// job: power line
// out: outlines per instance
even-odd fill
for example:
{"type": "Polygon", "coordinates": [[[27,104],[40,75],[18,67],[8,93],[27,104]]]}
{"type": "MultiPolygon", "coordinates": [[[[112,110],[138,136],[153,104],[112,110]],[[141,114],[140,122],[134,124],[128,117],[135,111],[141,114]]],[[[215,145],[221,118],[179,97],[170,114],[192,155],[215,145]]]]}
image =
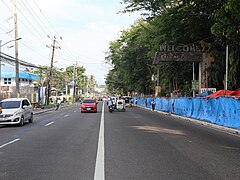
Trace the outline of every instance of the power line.
{"type": "MultiPolygon", "coordinates": [[[[44,41],[43,43],[42,41],[43,40],[39,39],[40,38],[36,36],[25,24],[24,22],[23,24],[23,21],[19,18],[18,18],[20,21],[20,23],[21,21],[23,25],[30,33],[38,39],[41,43],[45,45],[44,41]]],[[[8,8],[10,12],[14,13],[12,9],[11,11],[11,7],[10,9],[9,6],[2,0],[1,0],[5,5],[6,7],[7,5],[7,9],[8,8]]]]}
{"type": "MultiPolygon", "coordinates": [[[[5,62],[11,64],[9,63],[14,63],[15,66],[15,61],[16,63],[17,59],[11,56],[1,52],[0,56],[3,62],[5,62]]],[[[26,67],[32,67],[40,69],[47,69],[45,68],[31,63],[25,62],[27,61],[20,60],[18,59],[19,64],[26,67]]]]}
{"type": "Polygon", "coordinates": [[[20,0],[19,2],[20,6],[24,9],[25,9],[25,11],[31,16],[29,17],[33,17],[32,18],[38,25],[43,32],[47,35],[48,34],[38,21],[35,17],[36,16],[37,18],[36,13],[34,17],[33,13],[34,13],[33,9],[30,9],[33,11],[31,12],[24,2],[23,1],[23,0],[20,0]],[[21,1],[21,4],[20,2],[21,1]]]}
{"type": "Polygon", "coordinates": [[[52,25],[48,19],[42,11],[35,1],[36,0],[33,0],[34,3],[41,13],[46,20],[49,24],[51,27],[60,38],[60,36],[59,35],[52,25]]]}
{"type": "MultiPolygon", "coordinates": [[[[39,35],[41,36],[43,40],[45,40],[45,36],[44,38],[42,35],[32,24],[26,17],[18,7],[19,6],[16,6],[17,10],[21,13],[23,17],[31,26],[38,34],[39,35]]],[[[20,18],[18,18],[28,30],[30,29],[25,25],[26,24],[22,22],[20,18]]],[[[11,1],[13,4],[14,5],[15,5],[13,1],[11,0],[11,1]]],[[[38,40],[42,41],[38,38],[37,36],[38,40]]],[[[42,43],[45,44],[44,42],[42,43]]]]}
{"type": "MultiPolygon", "coordinates": [[[[23,42],[21,41],[23,40],[19,41],[21,44],[30,49],[37,54],[45,59],[49,60],[48,59],[48,57],[45,57],[36,50],[31,47],[25,43],[23,42]]],[[[10,37],[14,38],[14,36],[10,34],[7,35],[12,36],[10,37]]],[[[7,32],[0,27],[3,31],[7,33],[7,32]]]]}

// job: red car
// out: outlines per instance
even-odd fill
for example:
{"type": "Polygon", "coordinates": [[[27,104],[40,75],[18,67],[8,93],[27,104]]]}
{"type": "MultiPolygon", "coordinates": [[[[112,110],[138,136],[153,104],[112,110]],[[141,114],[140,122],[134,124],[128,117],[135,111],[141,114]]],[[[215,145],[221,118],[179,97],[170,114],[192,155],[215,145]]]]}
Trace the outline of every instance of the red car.
{"type": "Polygon", "coordinates": [[[88,112],[95,112],[96,114],[97,110],[97,106],[98,102],[94,99],[84,99],[82,103],[81,101],[81,108],[80,106],[81,112],[81,113],[88,112]]]}
{"type": "Polygon", "coordinates": [[[102,97],[98,97],[98,101],[103,101],[103,98],[102,97]]]}

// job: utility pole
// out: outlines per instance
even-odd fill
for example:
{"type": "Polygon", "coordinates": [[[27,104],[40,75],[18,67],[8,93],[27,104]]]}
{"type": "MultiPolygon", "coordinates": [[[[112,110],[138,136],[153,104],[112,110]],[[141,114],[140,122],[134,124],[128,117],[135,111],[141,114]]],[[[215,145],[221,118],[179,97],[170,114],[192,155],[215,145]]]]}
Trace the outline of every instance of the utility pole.
{"type": "Polygon", "coordinates": [[[227,44],[226,47],[226,69],[225,82],[225,93],[228,88],[228,61],[229,49],[227,44]]]}
{"type": "Polygon", "coordinates": [[[193,68],[193,84],[192,84],[193,85],[193,97],[195,97],[196,83],[195,83],[195,64],[194,61],[192,62],[192,68],[193,68]],[[193,84],[194,84],[194,85],[193,84]]]}
{"type": "Polygon", "coordinates": [[[73,102],[77,101],[76,100],[76,84],[77,70],[77,61],[75,65],[74,64],[74,69],[73,82],[73,102]]]}
{"type": "MultiPolygon", "coordinates": [[[[56,46],[56,42],[57,42],[55,37],[54,36],[53,43],[51,46],[52,48],[51,65],[50,66],[49,77],[47,72],[47,93],[46,100],[46,104],[49,104],[49,98],[51,94],[51,87],[50,82],[52,79],[52,74],[53,64],[55,49],[59,48],[61,47],[56,46]]],[[[48,45],[47,47],[49,47],[48,45]]]]}
{"type": "MultiPolygon", "coordinates": [[[[16,75],[15,79],[16,85],[16,97],[18,97],[20,92],[19,89],[19,61],[18,46],[18,41],[15,41],[15,51],[16,67],[15,66],[16,75]]],[[[18,36],[18,26],[17,15],[16,0],[14,0],[14,19],[15,35],[15,39],[19,39],[18,36]]]]}
{"type": "Polygon", "coordinates": [[[1,54],[2,40],[0,40],[0,98],[2,101],[2,92],[1,79],[2,76],[1,75],[2,72],[1,71],[2,55],[1,54]]]}

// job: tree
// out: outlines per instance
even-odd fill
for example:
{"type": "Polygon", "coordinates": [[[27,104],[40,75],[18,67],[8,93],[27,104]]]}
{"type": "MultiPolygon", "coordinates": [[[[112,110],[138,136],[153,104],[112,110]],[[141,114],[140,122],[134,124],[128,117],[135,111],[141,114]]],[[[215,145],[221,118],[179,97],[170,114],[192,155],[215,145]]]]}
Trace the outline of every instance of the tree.
{"type": "MultiPolygon", "coordinates": [[[[240,15],[239,11],[240,3],[233,0],[174,0],[122,0],[127,5],[124,12],[144,11],[146,20],[141,19],[127,30],[122,31],[121,35],[117,40],[110,43],[108,55],[106,59],[113,65],[113,69],[109,73],[106,80],[109,89],[119,92],[134,91],[141,93],[146,91],[144,87],[151,86],[151,77],[153,73],[156,74],[156,67],[151,66],[154,55],[160,44],[198,44],[201,40],[211,44],[212,49],[207,52],[215,57],[215,62],[210,65],[207,69],[209,73],[209,86],[223,89],[223,75],[225,71],[225,45],[229,45],[230,52],[229,56],[230,62],[229,84],[231,88],[237,88],[240,81],[240,71],[236,70],[239,67],[240,49],[239,39],[240,15]]],[[[163,88],[166,94],[170,94],[174,90],[183,91],[184,94],[191,94],[192,64],[185,62],[170,62],[168,63],[162,63],[158,65],[160,72],[160,84],[163,88]]]]}

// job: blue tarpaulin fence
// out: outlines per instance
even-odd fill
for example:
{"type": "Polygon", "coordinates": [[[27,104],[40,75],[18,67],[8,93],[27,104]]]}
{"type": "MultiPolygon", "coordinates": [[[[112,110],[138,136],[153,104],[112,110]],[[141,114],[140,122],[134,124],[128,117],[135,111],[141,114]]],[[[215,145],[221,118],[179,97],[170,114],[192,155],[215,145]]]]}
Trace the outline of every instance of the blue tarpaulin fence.
{"type": "MultiPolygon", "coordinates": [[[[169,99],[161,98],[154,98],[156,104],[155,109],[157,110],[171,113],[186,117],[197,119],[209,122],[219,125],[227,127],[235,128],[236,129],[240,129],[240,100],[229,97],[220,97],[216,99],[215,98],[211,98],[207,100],[204,98],[173,98],[169,99]]],[[[132,98],[136,104],[136,99],[138,105],[144,106],[151,109],[151,102],[153,98],[132,98]]]]}

